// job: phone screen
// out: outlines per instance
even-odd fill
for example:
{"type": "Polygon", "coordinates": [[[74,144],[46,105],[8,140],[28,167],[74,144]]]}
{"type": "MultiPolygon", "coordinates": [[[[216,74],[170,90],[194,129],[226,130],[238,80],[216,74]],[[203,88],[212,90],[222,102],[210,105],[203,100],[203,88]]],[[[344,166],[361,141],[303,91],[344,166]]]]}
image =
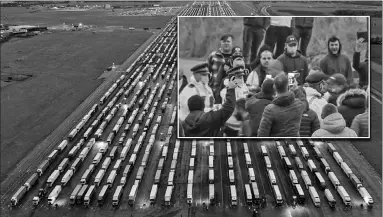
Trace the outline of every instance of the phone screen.
{"type": "Polygon", "coordinates": [[[363,43],[367,43],[369,39],[368,38],[368,32],[357,32],[357,39],[363,38],[364,39],[363,43]]]}

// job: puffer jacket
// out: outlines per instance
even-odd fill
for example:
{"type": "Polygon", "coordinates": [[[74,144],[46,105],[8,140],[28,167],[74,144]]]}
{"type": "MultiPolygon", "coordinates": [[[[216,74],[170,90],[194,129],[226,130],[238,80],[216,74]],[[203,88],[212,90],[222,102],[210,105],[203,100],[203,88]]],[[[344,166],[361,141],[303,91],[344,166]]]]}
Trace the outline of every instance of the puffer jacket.
{"type": "Polygon", "coordinates": [[[362,89],[349,89],[349,90],[339,96],[337,99],[338,112],[343,116],[346,122],[346,127],[351,127],[352,122],[356,115],[364,113],[366,109],[366,106],[367,92],[362,89]]]}
{"type": "Polygon", "coordinates": [[[336,113],[329,115],[325,118],[324,119],[322,128],[318,130],[313,133],[312,137],[357,137],[357,134],[351,129],[347,127],[346,128],[346,123],[343,117],[340,113],[336,113]]]}
{"type": "Polygon", "coordinates": [[[300,51],[298,51],[297,55],[293,57],[290,53],[289,55],[285,49],[285,52],[277,58],[282,64],[283,66],[283,71],[286,73],[298,70],[302,70],[300,72],[300,76],[296,79],[299,85],[303,85],[308,74],[308,63],[306,57],[302,56],[300,51]]]}
{"type": "Polygon", "coordinates": [[[285,93],[278,96],[273,100],[271,104],[267,105],[264,110],[258,131],[258,137],[300,137],[299,133],[300,125],[304,108],[303,102],[296,98],[293,92],[289,91],[285,93]]]}
{"type": "Polygon", "coordinates": [[[309,108],[308,102],[305,98],[303,101],[305,109],[302,118],[300,126],[300,137],[311,137],[311,136],[316,130],[320,129],[320,123],[317,115],[313,110],[309,108]]]}
{"type": "Polygon", "coordinates": [[[369,135],[369,120],[368,122],[369,116],[368,111],[367,111],[364,113],[360,114],[355,117],[352,123],[351,128],[351,129],[355,131],[359,137],[368,137],[369,135]]]}
{"type": "Polygon", "coordinates": [[[259,92],[247,100],[245,105],[245,109],[249,114],[250,120],[249,122],[251,131],[251,135],[252,137],[256,137],[259,126],[265,107],[271,103],[274,97],[265,95],[263,92],[259,92]]]}

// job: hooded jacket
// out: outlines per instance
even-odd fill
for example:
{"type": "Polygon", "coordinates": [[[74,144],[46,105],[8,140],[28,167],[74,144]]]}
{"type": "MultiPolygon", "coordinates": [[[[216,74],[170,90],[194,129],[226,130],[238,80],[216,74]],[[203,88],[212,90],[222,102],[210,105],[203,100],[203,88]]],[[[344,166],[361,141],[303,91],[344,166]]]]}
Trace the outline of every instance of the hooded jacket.
{"type": "Polygon", "coordinates": [[[354,52],[353,57],[353,68],[358,72],[359,76],[359,85],[362,87],[366,85],[368,85],[368,69],[369,67],[367,58],[364,62],[360,62],[360,53],[358,52],[354,52]]]}
{"type": "Polygon", "coordinates": [[[368,111],[365,112],[356,116],[353,121],[351,127],[352,131],[353,129],[359,137],[368,137],[369,135],[369,120],[368,122],[369,116],[368,111]]]}
{"type": "Polygon", "coordinates": [[[308,74],[308,65],[306,57],[304,57],[298,49],[297,54],[294,58],[291,54],[287,53],[286,49],[285,48],[285,52],[277,58],[282,64],[283,66],[283,71],[286,73],[298,70],[302,70],[299,77],[298,76],[297,81],[299,85],[303,85],[308,74]]]}
{"type": "Polygon", "coordinates": [[[325,119],[324,117],[323,127],[313,133],[312,137],[357,137],[357,134],[351,129],[347,127],[346,128],[346,123],[343,117],[340,113],[335,113],[330,115],[328,115],[325,119]]]}
{"type": "Polygon", "coordinates": [[[330,49],[329,44],[330,43],[328,40],[328,53],[320,62],[320,67],[325,74],[329,76],[330,76],[336,73],[340,73],[344,75],[346,78],[349,84],[354,82],[353,81],[351,63],[347,56],[343,54],[341,54],[342,49],[342,45],[339,40],[339,49],[337,54],[333,54],[330,49]]]}
{"type": "Polygon", "coordinates": [[[244,24],[245,26],[249,26],[258,29],[262,29],[266,30],[266,29],[270,24],[270,18],[266,17],[244,17],[244,24]]]}
{"type": "Polygon", "coordinates": [[[285,93],[278,96],[273,100],[271,104],[267,105],[264,110],[258,131],[258,137],[299,137],[299,133],[300,125],[304,108],[303,102],[296,98],[293,92],[289,91],[285,93]]]}
{"type": "Polygon", "coordinates": [[[344,118],[346,122],[346,127],[351,127],[352,122],[356,115],[364,113],[366,109],[365,103],[367,98],[367,92],[362,89],[349,89],[349,90],[339,96],[337,100],[338,111],[344,118]]]}
{"type": "Polygon", "coordinates": [[[249,114],[250,119],[249,124],[250,124],[251,134],[250,136],[255,137],[257,136],[257,134],[259,126],[265,107],[271,103],[274,97],[265,95],[263,92],[259,92],[247,100],[245,105],[245,109],[249,114]]]}
{"type": "Polygon", "coordinates": [[[226,96],[226,101],[223,105],[221,109],[214,111],[206,112],[198,110],[190,112],[186,119],[182,122],[182,126],[184,131],[185,137],[218,137],[220,129],[233,113],[235,105],[235,93],[234,89],[228,89],[226,96]]]}

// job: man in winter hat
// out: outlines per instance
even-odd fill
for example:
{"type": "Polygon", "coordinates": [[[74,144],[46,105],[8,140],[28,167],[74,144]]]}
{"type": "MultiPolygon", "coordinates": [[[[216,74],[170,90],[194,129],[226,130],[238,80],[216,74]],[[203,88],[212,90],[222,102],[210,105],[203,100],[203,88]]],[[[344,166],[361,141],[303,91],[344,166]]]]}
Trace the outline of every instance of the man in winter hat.
{"type": "Polygon", "coordinates": [[[348,84],[345,76],[339,73],[337,73],[333,75],[328,77],[327,81],[326,79],[327,87],[327,91],[324,96],[325,99],[327,99],[328,103],[332,103],[333,105],[337,106],[337,100],[340,95],[344,93],[349,89],[349,85],[348,84]]]}
{"type": "Polygon", "coordinates": [[[330,103],[328,103],[323,107],[323,111],[322,112],[321,117],[323,120],[323,126],[318,130],[313,133],[312,137],[357,137],[357,134],[351,129],[347,127],[346,128],[346,123],[343,117],[338,111],[336,106],[330,103]]]}

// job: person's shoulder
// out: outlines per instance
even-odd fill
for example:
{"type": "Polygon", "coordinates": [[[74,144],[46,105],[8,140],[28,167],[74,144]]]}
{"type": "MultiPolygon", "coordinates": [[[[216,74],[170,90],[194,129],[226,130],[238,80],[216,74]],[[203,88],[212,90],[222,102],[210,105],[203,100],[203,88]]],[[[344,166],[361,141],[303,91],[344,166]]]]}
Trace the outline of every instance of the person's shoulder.
{"type": "Polygon", "coordinates": [[[358,136],[354,130],[348,127],[347,126],[344,130],[344,131],[347,135],[345,136],[352,137],[358,137],[358,136]]]}

